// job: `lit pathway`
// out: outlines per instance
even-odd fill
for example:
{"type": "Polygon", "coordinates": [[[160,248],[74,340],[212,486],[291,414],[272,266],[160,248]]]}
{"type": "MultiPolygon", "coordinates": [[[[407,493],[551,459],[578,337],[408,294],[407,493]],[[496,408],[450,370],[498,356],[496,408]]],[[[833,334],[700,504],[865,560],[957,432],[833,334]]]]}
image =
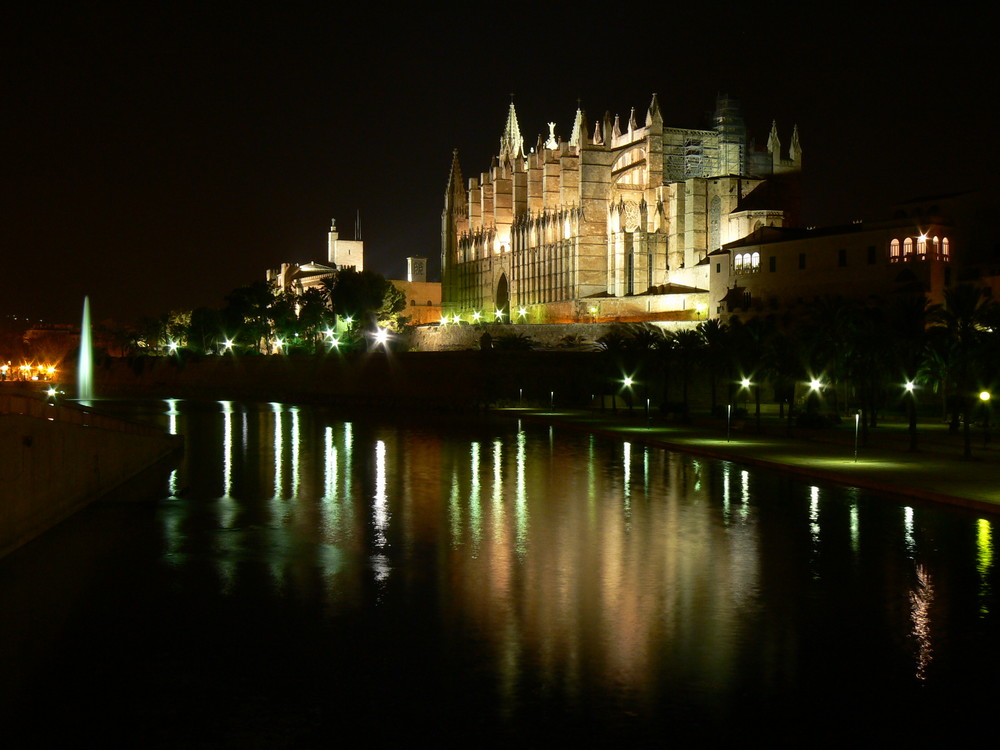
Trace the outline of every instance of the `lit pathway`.
{"type": "Polygon", "coordinates": [[[914,498],[959,505],[1000,514],[1000,451],[991,441],[985,446],[982,428],[972,431],[972,460],[962,459],[962,436],[949,435],[943,425],[920,424],[918,452],[909,452],[905,425],[889,423],[876,429],[870,434],[869,447],[859,449],[857,463],[854,458],[854,426],[813,431],[795,428],[789,438],[786,425],[775,417],[764,419],[762,434],[754,430],[752,417],[739,429],[733,429],[728,440],[724,421],[706,420],[688,426],[647,420],[642,411],[628,412],[528,409],[501,409],[499,413],[591,431],[686,452],[733,461],[914,498]]]}

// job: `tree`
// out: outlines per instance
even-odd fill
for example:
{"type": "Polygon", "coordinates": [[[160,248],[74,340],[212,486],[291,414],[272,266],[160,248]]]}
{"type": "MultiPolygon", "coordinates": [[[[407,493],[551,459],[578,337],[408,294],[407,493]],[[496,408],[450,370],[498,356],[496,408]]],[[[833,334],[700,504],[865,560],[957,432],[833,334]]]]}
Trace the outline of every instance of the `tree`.
{"type": "Polygon", "coordinates": [[[405,296],[380,274],[367,270],[359,272],[352,268],[340,270],[323,281],[326,296],[332,310],[341,321],[349,317],[352,321],[350,328],[359,328],[364,331],[373,332],[380,321],[390,322],[393,316],[405,309],[405,296]]]}
{"type": "Polygon", "coordinates": [[[961,285],[945,291],[945,305],[938,319],[938,327],[942,329],[948,343],[940,349],[951,357],[948,367],[954,386],[954,406],[951,431],[957,431],[959,414],[964,418],[964,458],[971,458],[971,440],[970,423],[977,382],[983,382],[985,373],[982,367],[987,358],[986,343],[989,339],[989,323],[993,322],[995,313],[989,300],[989,290],[971,285],[961,285]]]}
{"type": "Polygon", "coordinates": [[[273,282],[257,281],[249,285],[237,288],[226,297],[227,304],[222,313],[223,320],[231,337],[262,353],[269,351],[272,332],[270,319],[271,307],[274,299],[273,282]]]}

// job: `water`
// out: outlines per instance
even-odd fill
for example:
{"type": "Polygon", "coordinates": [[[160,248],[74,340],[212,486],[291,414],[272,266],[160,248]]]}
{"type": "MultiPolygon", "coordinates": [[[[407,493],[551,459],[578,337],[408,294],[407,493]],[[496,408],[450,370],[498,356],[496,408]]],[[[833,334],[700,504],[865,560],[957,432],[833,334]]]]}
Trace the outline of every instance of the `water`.
{"type": "Polygon", "coordinates": [[[423,425],[340,420],[321,411],[276,404],[170,402],[140,406],[143,415],[187,436],[187,454],[178,466],[86,511],[0,564],[0,598],[5,614],[6,731],[41,707],[48,718],[30,724],[31,746],[86,737],[143,747],[317,747],[343,741],[359,730],[365,743],[459,741],[476,747],[521,743],[558,746],[611,742],[653,747],[676,741],[729,742],[756,738],[796,746],[877,738],[920,745],[952,733],[988,737],[1000,660],[994,518],[897,502],[852,489],[826,486],[549,427],[508,422],[423,425]]]}
{"type": "Polygon", "coordinates": [[[82,401],[89,401],[94,398],[93,383],[93,367],[92,336],[90,314],[89,296],[84,296],[81,325],[80,347],[77,378],[78,382],[78,399],[82,401]]]}

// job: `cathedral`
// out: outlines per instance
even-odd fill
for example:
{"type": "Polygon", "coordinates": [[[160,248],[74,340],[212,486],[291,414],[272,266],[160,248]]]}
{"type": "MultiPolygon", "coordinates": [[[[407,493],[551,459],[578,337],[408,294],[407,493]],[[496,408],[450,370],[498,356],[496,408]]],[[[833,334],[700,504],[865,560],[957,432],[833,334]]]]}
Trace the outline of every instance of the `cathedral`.
{"type": "Polygon", "coordinates": [[[774,124],[763,151],[754,150],[737,101],[723,96],[717,99],[711,130],[666,127],[655,93],[640,126],[634,108],[625,123],[609,114],[588,129],[585,113],[578,109],[567,141],[557,136],[555,123],[548,123],[548,137],[526,151],[513,102],[490,169],[464,182],[456,153],[453,158],[442,217],[442,303],[444,315],[465,320],[493,319],[514,322],[585,322],[612,320],[692,320],[705,316],[709,305],[709,253],[765,227],[793,226],[798,220],[799,184],[802,157],[797,128],[792,130],[788,152],[784,153],[774,124]]]}

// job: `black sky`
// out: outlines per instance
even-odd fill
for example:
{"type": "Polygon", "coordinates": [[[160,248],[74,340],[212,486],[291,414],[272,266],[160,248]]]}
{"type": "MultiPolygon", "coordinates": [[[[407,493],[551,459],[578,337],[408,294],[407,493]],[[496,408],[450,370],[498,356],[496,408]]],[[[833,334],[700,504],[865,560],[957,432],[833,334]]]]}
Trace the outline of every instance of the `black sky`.
{"type": "Polygon", "coordinates": [[[127,322],[173,309],[222,305],[225,294],[284,261],[324,260],[329,219],[336,216],[342,235],[352,236],[356,211],[361,211],[367,266],[397,279],[404,274],[406,255],[427,255],[437,267],[442,199],[454,147],[467,177],[487,168],[503,128],[511,91],[528,146],[552,119],[566,138],[579,100],[591,123],[607,110],[626,116],[633,105],[641,122],[653,91],[658,93],[667,125],[701,128],[720,91],[741,99],[752,132],[762,145],[774,118],[785,146],[797,122],[804,152],[805,220],[814,225],[880,214],[882,207],[912,197],[982,187],[998,164],[998,147],[989,119],[997,95],[985,25],[967,16],[846,15],[843,6],[808,6],[808,17],[776,7],[740,5],[726,23],[724,5],[711,6],[715,21],[707,25],[689,3],[684,10],[560,7],[501,13],[498,6],[404,12],[374,5],[358,9],[177,2],[158,6],[99,3],[22,7],[8,15],[0,39],[4,76],[1,251],[6,262],[0,293],[0,312],[73,322],[87,293],[97,318],[127,322]]]}

